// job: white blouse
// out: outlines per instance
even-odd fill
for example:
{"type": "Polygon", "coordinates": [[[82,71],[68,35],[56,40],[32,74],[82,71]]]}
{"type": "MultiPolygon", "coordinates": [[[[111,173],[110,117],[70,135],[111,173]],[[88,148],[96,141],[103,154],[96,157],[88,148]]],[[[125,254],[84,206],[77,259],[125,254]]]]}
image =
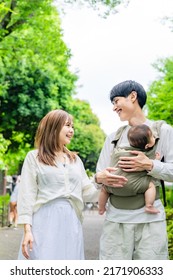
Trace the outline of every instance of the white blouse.
{"type": "Polygon", "coordinates": [[[95,188],[94,184],[92,184],[87,175],[82,162],[80,158],[76,156],[77,157],[75,162],[63,165],[63,163],[57,161],[57,166],[50,166],[39,162],[37,156],[38,150],[33,150],[28,153],[26,157],[22,169],[18,197],[17,205],[18,211],[18,224],[32,224],[32,217],[33,213],[37,211],[42,205],[57,198],[64,198],[68,200],[72,205],[76,211],[79,218],[81,218],[83,207],[83,202],[97,202],[98,200],[99,191],[95,188]]]}

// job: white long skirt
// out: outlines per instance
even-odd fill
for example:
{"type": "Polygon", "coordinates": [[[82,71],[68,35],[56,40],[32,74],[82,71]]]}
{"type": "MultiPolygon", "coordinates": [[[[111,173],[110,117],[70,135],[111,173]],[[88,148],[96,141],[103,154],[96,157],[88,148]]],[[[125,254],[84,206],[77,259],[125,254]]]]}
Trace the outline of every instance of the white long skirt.
{"type": "MultiPolygon", "coordinates": [[[[83,234],[82,225],[77,216],[74,209],[68,201],[64,199],[56,199],[42,206],[33,216],[33,220],[32,231],[34,239],[32,252],[30,252],[30,260],[84,260],[84,249],[83,234]]],[[[20,248],[18,258],[20,260],[25,258],[22,253],[20,245],[20,248]]]]}

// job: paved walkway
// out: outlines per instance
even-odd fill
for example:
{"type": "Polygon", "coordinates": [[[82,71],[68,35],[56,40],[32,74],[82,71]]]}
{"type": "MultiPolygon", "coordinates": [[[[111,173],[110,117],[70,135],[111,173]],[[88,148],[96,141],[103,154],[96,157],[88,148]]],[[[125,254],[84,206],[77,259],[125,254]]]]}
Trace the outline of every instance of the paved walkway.
{"type": "MultiPolygon", "coordinates": [[[[104,217],[99,215],[97,210],[86,210],[84,213],[83,231],[84,231],[85,253],[86,259],[89,260],[97,260],[98,258],[99,246],[99,240],[103,223],[104,217]]],[[[19,247],[21,240],[23,232],[23,228],[22,227],[18,227],[17,229],[5,227],[4,228],[0,228],[0,260],[16,260],[17,258],[19,247]]]]}

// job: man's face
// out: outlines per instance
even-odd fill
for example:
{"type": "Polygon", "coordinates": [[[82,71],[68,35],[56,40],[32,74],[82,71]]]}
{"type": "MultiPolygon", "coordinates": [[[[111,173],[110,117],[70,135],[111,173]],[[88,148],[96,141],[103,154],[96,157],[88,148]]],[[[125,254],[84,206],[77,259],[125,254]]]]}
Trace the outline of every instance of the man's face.
{"type": "Polygon", "coordinates": [[[113,111],[115,111],[118,115],[119,116],[121,121],[127,121],[133,116],[134,110],[134,101],[137,99],[135,98],[134,100],[134,95],[132,93],[127,97],[123,97],[119,96],[114,98],[112,103],[113,105],[113,111]]]}

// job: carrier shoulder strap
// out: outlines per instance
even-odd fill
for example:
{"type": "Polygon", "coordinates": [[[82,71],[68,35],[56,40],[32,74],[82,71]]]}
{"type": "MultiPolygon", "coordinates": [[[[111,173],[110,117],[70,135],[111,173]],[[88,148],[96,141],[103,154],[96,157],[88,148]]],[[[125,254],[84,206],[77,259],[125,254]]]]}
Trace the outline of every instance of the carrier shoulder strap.
{"type": "MultiPolygon", "coordinates": [[[[166,196],[166,192],[164,180],[160,180],[162,189],[163,198],[163,202],[165,207],[167,206],[166,196]]],[[[163,162],[164,162],[164,157],[160,160],[163,162]]]]}
{"type": "Polygon", "coordinates": [[[167,123],[165,121],[161,120],[157,121],[154,121],[154,122],[151,127],[152,130],[155,137],[158,138],[160,137],[160,131],[162,124],[167,123]]]}
{"type": "MultiPolygon", "coordinates": [[[[166,123],[165,121],[161,120],[157,121],[155,121],[152,126],[151,128],[152,128],[153,133],[155,137],[159,138],[160,136],[160,131],[162,124],[166,123]]],[[[166,196],[166,192],[164,180],[160,180],[162,189],[163,199],[164,206],[167,206],[166,196]]],[[[164,157],[162,157],[161,162],[164,162],[164,157]]]]}
{"type": "Polygon", "coordinates": [[[125,126],[122,126],[116,131],[115,138],[112,142],[114,145],[115,148],[116,146],[116,145],[122,134],[125,129],[128,125],[123,125],[125,126]]]}

